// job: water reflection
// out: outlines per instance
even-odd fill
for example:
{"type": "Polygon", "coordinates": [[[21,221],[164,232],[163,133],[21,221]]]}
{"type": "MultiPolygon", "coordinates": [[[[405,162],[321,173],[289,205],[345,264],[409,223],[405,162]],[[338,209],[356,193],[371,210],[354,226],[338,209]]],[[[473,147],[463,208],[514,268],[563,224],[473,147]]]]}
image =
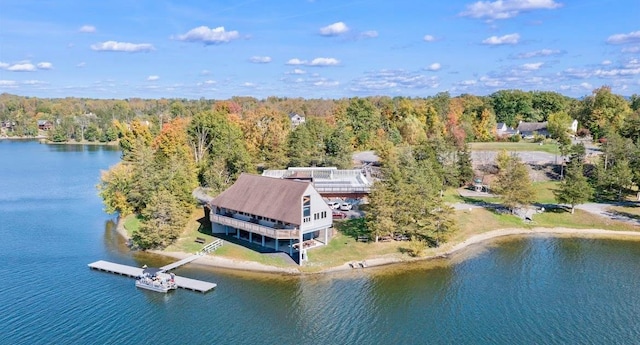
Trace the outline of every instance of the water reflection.
{"type": "Polygon", "coordinates": [[[89,144],[57,144],[48,143],[46,146],[50,152],[87,152],[110,151],[118,151],[120,150],[118,145],[111,145],[89,144]]]}

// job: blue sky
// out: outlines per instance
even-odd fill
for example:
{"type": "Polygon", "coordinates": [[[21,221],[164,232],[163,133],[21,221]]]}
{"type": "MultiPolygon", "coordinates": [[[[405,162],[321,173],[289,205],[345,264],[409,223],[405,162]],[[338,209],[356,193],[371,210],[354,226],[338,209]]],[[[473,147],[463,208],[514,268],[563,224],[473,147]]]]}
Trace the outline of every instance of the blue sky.
{"type": "Polygon", "coordinates": [[[0,92],[39,97],[152,98],[226,99],[232,96],[330,98],[376,95],[424,97],[448,90],[453,96],[463,93],[486,95],[500,89],[551,90],[578,98],[605,84],[611,86],[614,93],[625,95],[640,94],[640,0],[554,0],[440,1],[322,0],[172,1],[152,0],[69,1],[0,0],[0,92]]]}

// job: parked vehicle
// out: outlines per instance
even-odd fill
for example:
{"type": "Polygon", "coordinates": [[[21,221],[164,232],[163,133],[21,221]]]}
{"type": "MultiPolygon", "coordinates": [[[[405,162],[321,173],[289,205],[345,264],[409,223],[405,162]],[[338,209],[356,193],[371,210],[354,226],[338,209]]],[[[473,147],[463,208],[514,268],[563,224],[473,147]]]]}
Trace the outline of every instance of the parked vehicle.
{"type": "Polygon", "coordinates": [[[332,201],[334,202],[327,202],[328,206],[332,209],[338,209],[340,207],[340,203],[338,202],[332,201]]]}
{"type": "Polygon", "coordinates": [[[339,211],[333,211],[332,214],[333,219],[343,219],[347,218],[347,214],[343,212],[339,211]]]}
{"type": "Polygon", "coordinates": [[[341,204],[339,209],[343,211],[350,211],[352,209],[352,205],[349,203],[343,203],[341,204]]]}

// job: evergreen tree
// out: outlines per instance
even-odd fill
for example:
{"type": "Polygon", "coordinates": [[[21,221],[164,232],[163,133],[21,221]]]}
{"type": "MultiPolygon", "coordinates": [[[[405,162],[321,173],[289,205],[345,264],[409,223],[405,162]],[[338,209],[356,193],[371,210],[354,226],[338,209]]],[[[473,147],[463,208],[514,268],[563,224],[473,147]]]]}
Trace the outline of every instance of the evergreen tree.
{"type": "Polygon", "coordinates": [[[567,166],[566,177],[560,184],[559,188],[553,192],[558,203],[569,204],[571,207],[571,212],[573,215],[576,205],[584,203],[591,198],[593,194],[593,190],[583,172],[583,163],[579,160],[571,160],[567,166]]]}

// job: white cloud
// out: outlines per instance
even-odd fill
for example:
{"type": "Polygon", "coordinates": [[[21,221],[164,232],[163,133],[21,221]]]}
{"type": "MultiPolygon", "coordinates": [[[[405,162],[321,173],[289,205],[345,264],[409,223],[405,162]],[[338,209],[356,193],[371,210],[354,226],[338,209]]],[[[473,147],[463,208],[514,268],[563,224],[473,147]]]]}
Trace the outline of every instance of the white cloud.
{"type": "Polygon", "coordinates": [[[41,85],[48,84],[48,83],[43,81],[37,80],[26,80],[22,82],[22,83],[26,85],[41,85]]]}
{"type": "Polygon", "coordinates": [[[210,28],[206,26],[202,26],[192,29],[185,34],[176,36],[175,38],[182,41],[195,42],[202,42],[206,44],[213,44],[226,43],[239,38],[240,36],[238,31],[226,31],[224,27],[210,28]]]}
{"type": "Polygon", "coordinates": [[[317,67],[335,66],[340,64],[340,61],[334,58],[319,57],[310,61],[298,59],[299,58],[293,58],[287,61],[286,65],[303,65],[317,67]]]}
{"type": "Polygon", "coordinates": [[[303,65],[307,63],[305,60],[301,60],[297,58],[293,58],[289,60],[288,60],[286,64],[289,65],[303,65]]]}
{"type": "Polygon", "coordinates": [[[606,41],[606,42],[610,44],[617,44],[636,43],[640,43],[640,29],[639,31],[631,32],[627,34],[615,34],[611,36],[610,35],[606,41]]]}
{"type": "Polygon", "coordinates": [[[436,62],[437,63],[433,63],[427,67],[427,70],[432,71],[437,71],[441,69],[441,64],[436,62]]]}
{"type": "Polygon", "coordinates": [[[603,70],[599,69],[593,72],[595,76],[606,77],[617,77],[632,76],[639,75],[640,73],[640,67],[636,67],[638,68],[624,68],[607,70],[603,70]]]}
{"type": "Polygon", "coordinates": [[[527,58],[542,57],[556,55],[562,54],[560,50],[542,49],[543,50],[534,51],[520,54],[516,57],[521,58],[527,58]]]}
{"type": "Polygon", "coordinates": [[[581,87],[588,90],[592,90],[593,88],[593,87],[590,83],[584,82],[580,84],[581,87]]]}
{"type": "Polygon", "coordinates": [[[160,79],[161,78],[157,75],[152,75],[148,76],[146,80],[149,81],[156,81],[160,79]]]}
{"type": "Polygon", "coordinates": [[[343,22],[337,22],[321,28],[320,29],[320,34],[323,36],[335,36],[348,32],[349,30],[348,26],[343,22]]]}
{"type": "Polygon", "coordinates": [[[53,67],[52,63],[48,62],[41,62],[37,64],[37,68],[39,69],[46,70],[52,69],[53,67]]]}
{"type": "Polygon", "coordinates": [[[208,80],[204,81],[204,84],[207,85],[212,85],[217,83],[216,81],[212,80],[208,80]]]}
{"type": "Polygon", "coordinates": [[[585,79],[591,77],[591,73],[588,71],[584,69],[570,68],[564,70],[561,74],[563,76],[575,79],[585,79]]]}
{"type": "Polygon", "coordinates": [[[0,69],[5,69],[9,67],[10,65],[10,64],[2,62],[0,62],[0,69]]]}
{"type": "Polygon", "coordinates": [[[492,36],[482,41],[483,44],[492,45],[518,44],[520,37],[520,35],[516,33],[513,33],[498,37],[499,36],[492,36]]]}
{"type": "Polygon", "coordinates": [[[272,58],[268,56],[254,56],[249,59],[251,63],[262,63],[260,64],[268,63],[272,61],[272,58]]]}
{"type": "Polygon", "coordinates": [[[479,79],[485,87],[499,88],[503,87],[508,84],[503,80],[498,78],[494,78],[486,76],[483,76],[479,79]]]}
{"type": "Polygon", "coordinates": [[[306,74],[306,71],[297,68],[291,71],[285,73],[288,74],[299,75],[306,74]]]}
{"type": "Polygon", "coordinates": [[[640,46],[633,46],[631,47],[626,47],[621,50],[624,53],[631,53],[635,54],[636,53],[640,53],[640,46]]]}
{"type": "Polygon", "coordinates": [[[210,71],[205,69],[206,70],[202,70],[200,73],[200,75],[210,75],[211,73],[210,71]]]}
{"type": "Polygon", "coordinates": [[[428,42],[432,42],[436,40],[436,38],[432,35],[425,35],[423,38],[424,41],[428,42]]]}
{"type": "Polygon", "coordinates": [[[600,63],[603,65],[609,65],[613,63],[609,60],[604,60],[600,63]]]}
{"type": "Polygon", "coordinates": [[[339,65],[340,61],[334,58],[331,58],[319,57],[314,59],[306,65],[310,66],[332,66],[339,65]]]}
{"type": "Polygon", "coordinates": [[[378,37],[378,32],[374,30],[368,30],[370,31],[365,31],[360,34],[360,37],[363,38],[374,38],[378,37]]]}
{"type": "Polygon", "coordinates": [[[248,87],[256,87],[256,84],[251,82],[246,82],[242,84],[243,86],[248,87]]]}
{"type": "Polygon", "coordinates": [[[155,50],[154,45],[146,43],[137,44],[125,42],[109,41],[98,43],[91,45],[91,49],[95,51],[102,51],[125,52],[147,52],[155,50]]]}
{"type": "Polygon", "coordinates": [[[0,87],[14,86],[18,83],[16,81],[12,80],[0,80],[0,87]]]}
{"type": "Polygon", "coordinates": [[[95,33],[96,31],[96,30],[95,26],[89,25],[83,25],[83,26],[79,28],[79,32],[86,33],[95,33]]]}
{"type": "Polygon", "coordinates": [[[403,70],[382,70],[368,73],[363,77],[354,80],[351,90],[355,92],[378,92],[382,90],[423,89],[426,88],[437,88],[439,84],[438,78],[434,76],[428,77],[422,74],[403,70]]]}
{"type": "Polygon", "coordinates": [[[30,63],[26,62],[24,63],[20,63],[14,64],[6,68],[8,71],[19,72],[31,72],[36,71],[36,66],[30,63]]]}
{"type": "Polygon", "coordinates": [[[76,67],[81,68],[85,67],[86,65],[86,63],[85,62],[81,62],[77,64],[76,67]]]}
{"type": "Polygon", "coordinates": [[[542,9],[555,9],[561,7],[562,3],[558,3],[553,0],[498,0],[494,1],[478,1],[472,4],[466,6],[466,11],[460,13],[461,16],[465,16],[473,18],[485,18],[489,20],[506,19],[514,17],[523,12],[542,9]]]}
{"type": "Polygon", "coordinates": [[[543,64],[542,62],[539,62],[535,63],[527,63],[522,65],[523,69],[530,71],[538,70],[543,64]]]}
{"type": "Polygon", "coordinates": [[[466,86],[472,86],[477,84],[477,81],[475,80],[464,80],[459,83],[459,85],[466,86]]]}
{"type": "Polygon", "coordinates": [[[339,86],[339,81],[335,81],[323,79],[321,80],[320,80],[313,82],[313,85],[319,87],[332,87],[339,86]]]}

